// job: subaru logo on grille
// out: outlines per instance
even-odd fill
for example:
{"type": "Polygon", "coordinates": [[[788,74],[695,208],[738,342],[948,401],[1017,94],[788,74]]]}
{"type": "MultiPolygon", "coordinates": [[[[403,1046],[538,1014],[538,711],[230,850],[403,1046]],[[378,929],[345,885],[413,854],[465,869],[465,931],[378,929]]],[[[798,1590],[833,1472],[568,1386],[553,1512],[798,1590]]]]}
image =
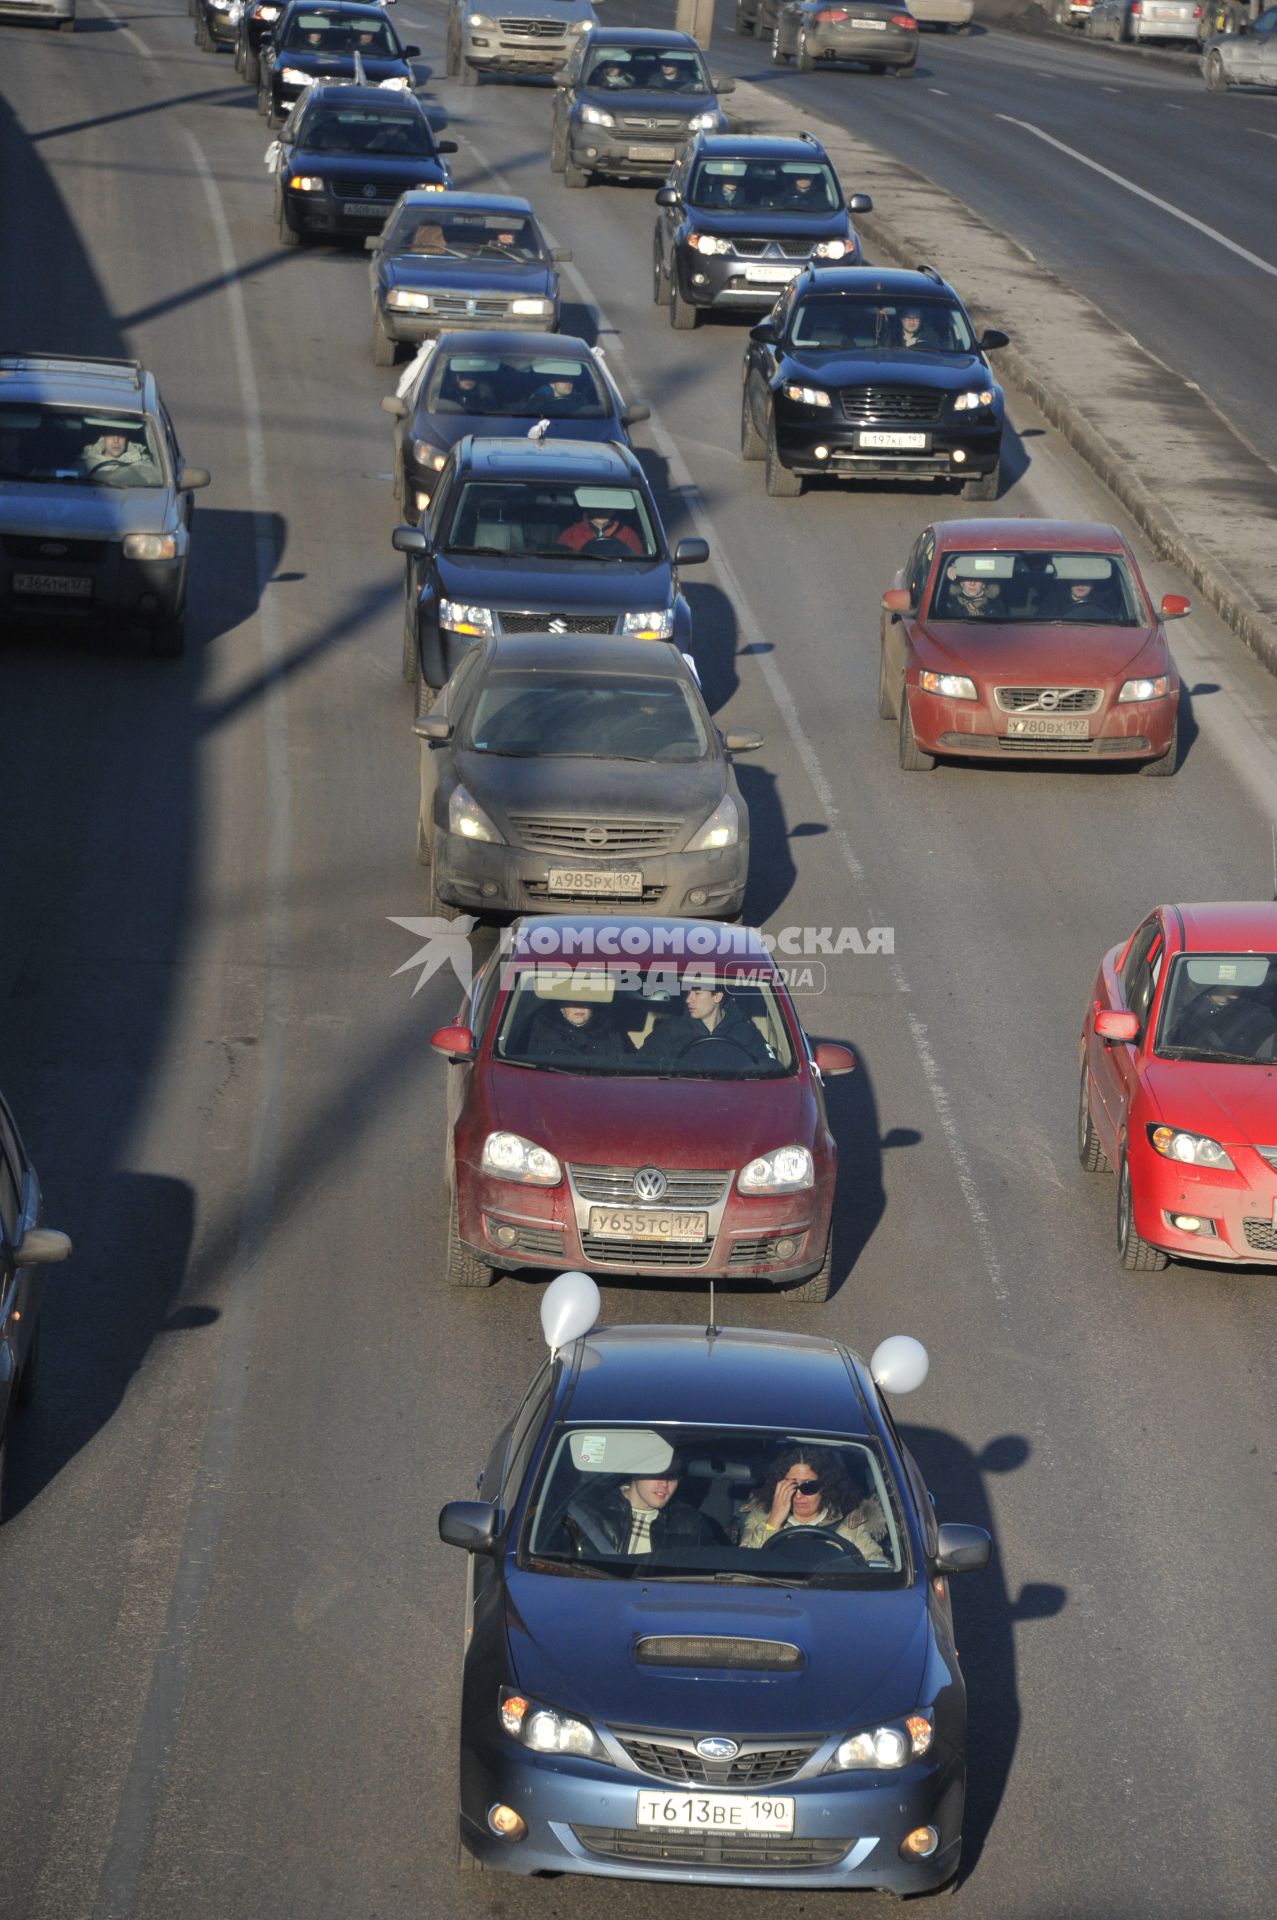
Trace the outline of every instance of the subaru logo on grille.
{"type": "Polygon", "coordinates": [[[1038,705],[1043,711],[1054,711],[1059,705],[1061,696],[1056,689],[1047,688],[1042,690],[1039,696],[1038,705]]]}
{"type": "MultiPolygon", "coordinates": [[[[608,840],[608,831],[603,825],[590,825],[585,831],[583,836],[585,844],[592,847],[602,847],[606,845],[608,840]]],[[[566,627],[560,627],[558,631],[566,631],[566,627]]]]}
{"type": "Polygon", "coordinates": [[[740,1750],[738,1744],[729,1738],[714,1736],[697,1740],[695,1749],[697,1754],[706,1759],[716,1761],[727,1761],[736,1757],[740,1750]]]}
{"type": "Polygon", "coordinates": [[[54,541],[41,543],[39,550],[42,555],[53,557],[64,557],[69,550],[65,544],[54,541]]]}
{"type": "Polygon", "coordinates": [[[665,1195],[668,1184],[667,1178],[660,1169],[653,1167],[644,1167],[635,1173],[632,1184],[635,1194],[642,1201],[658,1201],[665,1195]]]}
{"type": "Polygon", "coordinates": [[[377,188],[375,184],[369,182],[363,189],[363,196],[367,199],[375,199],[377,196],[377,188]]]}

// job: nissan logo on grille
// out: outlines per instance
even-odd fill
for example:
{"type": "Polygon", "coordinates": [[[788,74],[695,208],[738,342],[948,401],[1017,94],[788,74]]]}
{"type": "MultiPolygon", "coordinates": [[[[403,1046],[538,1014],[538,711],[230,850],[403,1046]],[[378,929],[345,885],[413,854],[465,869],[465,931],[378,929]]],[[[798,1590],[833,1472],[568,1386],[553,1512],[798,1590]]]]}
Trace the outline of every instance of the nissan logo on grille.
{"type": "Polygon", "coordinates": [[[608,840],[608,832],[605,826],[595,824],[586,828],[583,837],[585,844],[592,847],[602,847],[606,845],[608,840]]]}
{"type": "Polygon", "coordinates": [[[633,1178],[633,1188],[636,1195],[640,1200],[652,1202],[660,1200],[666,1193],[668,1182],[666,1176],[660,1169],[653,1167],[645,1167],[637,1171],[633,1178]]]}
{"type": "Polygon", "coordinates": [[[739,1744],[729,1738],[715,1736],[698,1739],[695,1749],[697,1754],[706,1759],[718,1761],[728,1761],[736,1757],[739,1752],[739,1744]]]}

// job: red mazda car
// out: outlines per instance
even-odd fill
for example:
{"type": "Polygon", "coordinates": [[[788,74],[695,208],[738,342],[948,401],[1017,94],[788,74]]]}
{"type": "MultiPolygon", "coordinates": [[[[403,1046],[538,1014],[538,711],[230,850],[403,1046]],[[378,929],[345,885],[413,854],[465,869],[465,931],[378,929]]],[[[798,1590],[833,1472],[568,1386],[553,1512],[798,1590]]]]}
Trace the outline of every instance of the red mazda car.
{"type": "Polygon", "coordinates": [[[808,1042],[776,966],[753,930],[693,920],[629,921],[599,916],[521,918],[478,977],[454,1025],[435,1032],[432,1044],[451,1061],[447,1176],[450,1192],[449,1277],[456,1286],[487,1286],[505,1269],[528,1267],[707,1278],[761,1276],[810,1301],[826,1299],[831,1281],[830,1219],[837,1156],[822,1097],[822,1078],[855,1066],[845,1047],[808,1042]]]}
{"type": "Polygon", "coordinates": [[[1122,1266],[1135,1271],[1161,1270],[1171,1256],[1215,1263],[1277,1264],[1277,904],[1216,903],[1160,907],[1102,961],[1081,1033],[1078,1153],[1086,1170],[1118,1169],[1117,1237],[1122,1266]]]}
{"type": "Polygon", "coordinates": [[[880,714],[897,722],[899,765],[910,772],[928,770],[944,757],[1022,757],[1137,762],[1150,775],[1173,774],[1178,752],[1177,712],[1180,684],[1162,624],[1190,611],[1186,597],[1166,594],[1156,612],[1127,541],[1109,525],[1021,519],[983,519],[939,523],[925,529],[881,603],[880,714]]]}

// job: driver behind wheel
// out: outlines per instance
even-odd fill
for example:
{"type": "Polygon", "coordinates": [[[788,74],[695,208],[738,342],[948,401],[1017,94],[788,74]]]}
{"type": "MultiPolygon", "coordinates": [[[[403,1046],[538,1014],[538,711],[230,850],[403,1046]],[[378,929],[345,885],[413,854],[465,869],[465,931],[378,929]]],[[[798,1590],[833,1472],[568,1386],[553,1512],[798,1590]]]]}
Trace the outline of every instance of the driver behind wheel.
{"type": "Polygon", "coordinates": [[[730,1072],[732,1059],[742,1070],[748,1064],[767,1065],[774,1056],[751,1017],[726,992],[723,985],[712,980],[686,978],[683,984],[684,1009],[655,1028],[642,1047],[643,1063],[696,1065],[695,1048],[705,1048],[708,1068],[710,1041],[730,1072]]]}
{"type": "Polygon", "coordinates": [[[585,511],[579,520],[570,524],[559,534],[557,544],[578,553],[595,542],[619,543],[638,555],[643,553],[642,543],[636,532],[612,510],[591,508],[585,511]]]}
{"type": "Polygon", "coordinates": [[[779,1532],[817,1527],[835,1533],[855,1547],[866,1561],[882,1558],[889,1528],[877,1498],[861,1498],[837,1452],[827,1448],[789,1446],[771,1463],[761,1486],[742,1507],[739,1546],[762,1549],[779,1532]]]}

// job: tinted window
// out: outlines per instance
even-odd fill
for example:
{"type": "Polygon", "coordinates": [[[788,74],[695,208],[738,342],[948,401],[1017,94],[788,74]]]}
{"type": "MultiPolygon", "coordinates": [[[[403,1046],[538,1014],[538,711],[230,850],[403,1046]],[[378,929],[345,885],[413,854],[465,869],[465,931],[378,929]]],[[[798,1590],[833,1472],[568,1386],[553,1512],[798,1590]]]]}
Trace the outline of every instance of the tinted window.
{"type": "Polygon", "coordinates": [[[587,560],[598,559],[618,561],[657,558],[658,548],[646,505],[636,488],[559,484],[468,482],[461,488],[446,542],[453,551],[587,560]]]}
{"type": "Polygon", "coordinates": [[[820,161],[773,161],[712,158],[698,162],[685,195],[690,205],[707,209],[752,211],[829,212],[842,206],[842,197],[832,168],[820,161]]]}
{"type": "Polygon", "coordinates": [[[387,252],[406,252],[428,257],[460,258],[499,266],[512,260],[526,262],[541,258],[540,236],[533,222],[526,217],[499,213],[434,214],[433,210],[418,206],[405,209],[398,217],[386,243],[387,252]]]}
{"type": "Polygon", "coordinates": [[[946,553],[933,587],[929,612],[932,619],[964,619],[977,614],[988,621],[1038,621],[1082,626],[1098,624],[1136,626],[1146,623],[1142,602],[1126,561],[1119,554],[1001,550],[946,553]]]}
{"type": "Polygon", "coordinates": [[[431,129],[423,115],[412,111],[341,107],[315,103],[300,122],[297,133],[299,142],[313,152],[380,154],[423,157],[433,157],[436,149],[431,129]]]}
{"type": "Polygon", "coordinates": [[[614,406],[592,361],[568,354],[481,354],[469,349],[435,357],[421,404],[425,412],[491,414],[528,418],[607,418],[614,406]]]}
{"type": "Polygon", "coordinates": [[[814,292],[795,307],[790,337],[795,347],[892,351],[903,348],[907,337],[916,337],[916,346],[931,352],[970,354],[974,349],[973,337],[963,311],[955,302],[934,298],[889,300],[867,295],[839,295],[814,292]],[[910,316],[919,315],[918,326],[912,327],[910,316]]]}
{"type": "Polygon", "coordinates": [[[306,8],[295,15],[287,25],[280,44],[283,49],[301,53],[353,54],[357,49],[363,56],[396,58],[400,56],[399,44],[388,22],[371,15],[349,18],[322,8],[306,8]]]}
{"type": "Polygon", "coordinates": [[[679,47],[662,50],[649,47],[606,46],[595,50],[584,76],[584,85],[606,91],[622,92],[631,90],[667,93],[703,93],[711,91],[709,77],[698,55],[691,48],[679,47]]]}
{"type": "Polygon", "coordinates": [[[167,482],[159,425],[143,414],[12,403],[0,405],[0,480],[30,483],[79,484],[117,488],[160,487],[167,482]]]}
{"type": "Polygon", "coordinates": [[[687,688],[677,681],[625,679],[612,675],[602,682],[583,676],[521,670],[492,671],[479,691],[464,725],[462,745],[479,753],[531,758],[566,757],[691,762],[704,759],[708,751],[707,733],[687,688]]]}

